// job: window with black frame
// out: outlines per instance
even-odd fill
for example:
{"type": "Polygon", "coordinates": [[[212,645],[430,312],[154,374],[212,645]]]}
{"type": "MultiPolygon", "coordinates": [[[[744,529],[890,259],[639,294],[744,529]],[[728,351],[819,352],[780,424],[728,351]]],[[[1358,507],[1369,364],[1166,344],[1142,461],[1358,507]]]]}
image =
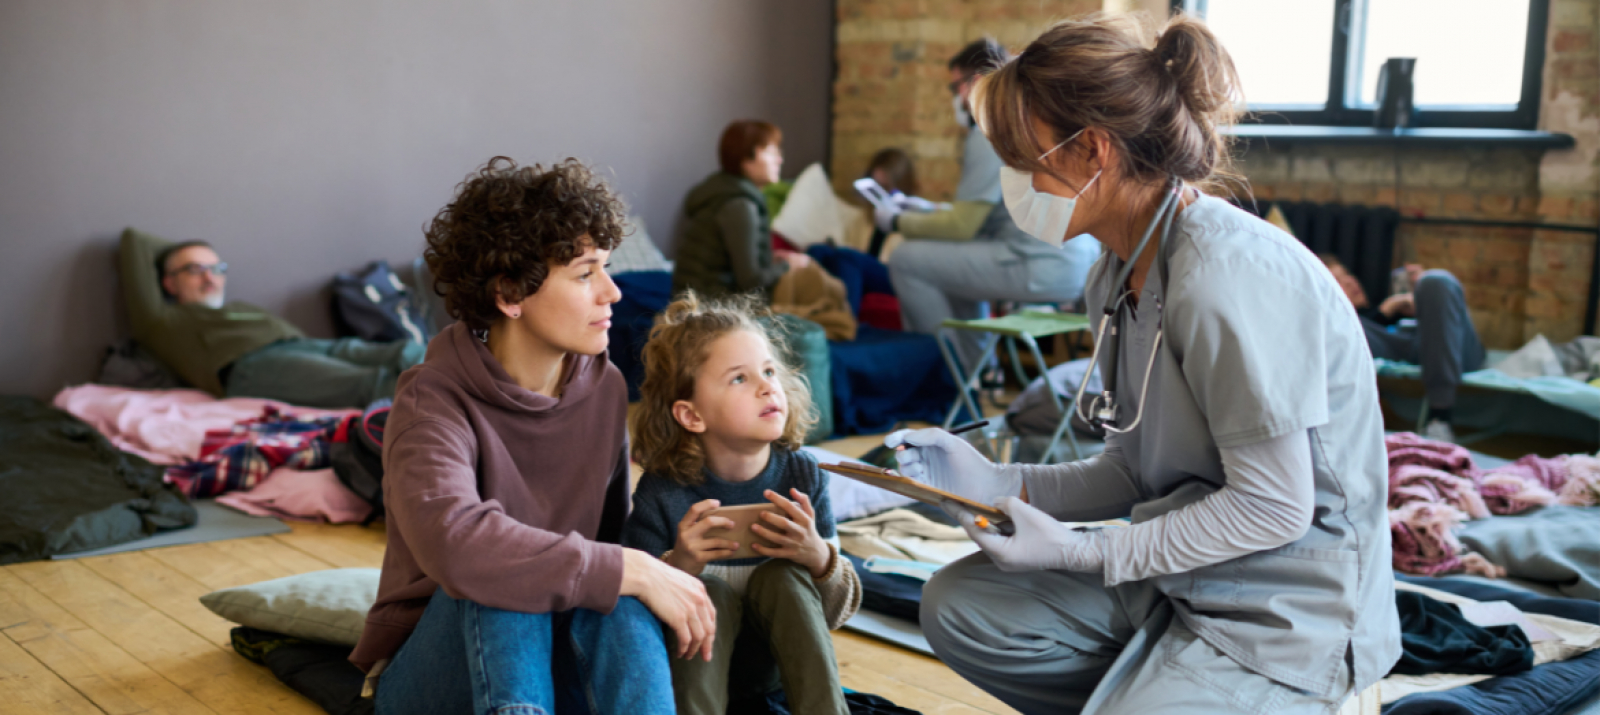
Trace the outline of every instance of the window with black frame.
{"type": "Polygon", "coordinates": [[[1415,113],[1410,126],[1531,129],[1536,126],[1545,49],[1548,0],[1174,0],[1173,6],[1204,18],[1231,54],[1239,71],[1252,121],[1301,125],[1373,126],[1381,67],[1388,58],[1416,58],[1413,77],[1415,113]]]}

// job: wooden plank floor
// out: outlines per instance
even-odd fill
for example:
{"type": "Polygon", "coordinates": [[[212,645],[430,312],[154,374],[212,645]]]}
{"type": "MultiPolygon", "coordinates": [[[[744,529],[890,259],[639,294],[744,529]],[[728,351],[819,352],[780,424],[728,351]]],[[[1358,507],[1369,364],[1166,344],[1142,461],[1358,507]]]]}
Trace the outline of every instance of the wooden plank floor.
{"type": "MultiPolygon", "coordinates": [[[[331,567],[380,567],[385,541],[383,527],[335,526],[295,523],[291,533],[147,550],[77,560],[29,562],[0,568],[0,712],[19,715],[37,713],[289,713],[311,715],[322,711],[258,667],[232,652],[228,639],[230,624],[201,606],[198,597],[212,590],[331,567]]],[[[954,715],[1015,712],[970,684],[935,659],[842,630],[834,638],[844,686],[877,694],[927,714],[954,715]]],[[[844,454],[858,454],[878,442],[876,437],[823,444],[844,454]]]]}

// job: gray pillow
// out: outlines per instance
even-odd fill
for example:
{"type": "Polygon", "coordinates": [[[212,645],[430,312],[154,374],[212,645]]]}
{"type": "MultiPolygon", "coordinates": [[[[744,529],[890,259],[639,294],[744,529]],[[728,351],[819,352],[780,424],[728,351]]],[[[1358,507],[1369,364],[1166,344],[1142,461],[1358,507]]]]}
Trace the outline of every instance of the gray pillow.
{"type": "Polygon", "coordinates": [[[607,272],[614,274],[630,272],[661,271],[671,271],[672,267],[648,234],[641,218],[637,216],[629,216],[625,230],[625,237],[619,246],[614,249],[609,258],[610,264],[607,272]]]}
{"type": "Polygon", "coordinates": [[[241,625],[310,640],[340,645],[354,646],[361,635],[367,614],[376,599],[380,568],[349,568],[311,572],[212,592],[200,598],[201,603],[221,617],[241,625]]]}

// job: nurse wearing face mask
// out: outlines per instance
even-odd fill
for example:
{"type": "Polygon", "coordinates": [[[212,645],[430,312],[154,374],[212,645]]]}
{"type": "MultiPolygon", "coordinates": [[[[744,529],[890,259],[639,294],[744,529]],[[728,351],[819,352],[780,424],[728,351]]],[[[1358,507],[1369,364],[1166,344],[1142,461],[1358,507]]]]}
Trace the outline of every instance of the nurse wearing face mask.
{"type": "Polygon", "coordinates": [[[1093,232],[1109,249],[1091,271],[1086,298],[1097,326],[1096,359],[1109,391],[1079,401],[1080,415],[1105,420],[1108,434],[1103,455],[1059,465],[994,465],[960,439],[934,429],[891,433],[903,474],[972,499],[997,505],[1011,516],[1014,536],[978,529],[971,514],[947,504],[983,551],[945,567],[924,587],[921,624],[934,651],[957,672],[1024,713],[1324,713],[1386,674],[1400,652],[1385,503],[1387,467],[1373,370],[1360,324],[1339,288],[1315,257],[1290,236],[1194,187],[1225,172],[1230,149],[1217,129],[1233,119],[1238,79],[1229,56],[1200,21],[1178,16],[1151,45],[1122,18],[1059,23],[977,86],[972,105],[1006,166],[1006,200],[1019,221],[1046,241],[1093,232]],[[1130,517],[1131,526],[1082,531],[1060,523],[1130,517]]]}
{"type": "MultiPolygon", "coordinates": [[[[1056,231],[1048,244],[1033,239],[1022,216],[1002,203],[1002,164],[988,138],[973,123],[967,101],[980,72],[1001,66],[1008,58],[1004,49],[991,38],[972,42],[949,62],[951,92],[956,119],[965,132],[961,175],[952,209],[925,213],[899,213],[891,207],[880,209],[875,218],[885,233],[898,231],[907,239],[888,259],[891,280],[900,301],[907,330],[933,335],[947,318],[970,319],[986,317],[990,300],[1072,304],[1081,297],[1088,270],[1099,254],[1099,243],[1089,235],[1067,237],[1056,231]]],[[[976,358],[981,335],[964,331],[955,335],[957,355],[968,368],[976,358]]]]}

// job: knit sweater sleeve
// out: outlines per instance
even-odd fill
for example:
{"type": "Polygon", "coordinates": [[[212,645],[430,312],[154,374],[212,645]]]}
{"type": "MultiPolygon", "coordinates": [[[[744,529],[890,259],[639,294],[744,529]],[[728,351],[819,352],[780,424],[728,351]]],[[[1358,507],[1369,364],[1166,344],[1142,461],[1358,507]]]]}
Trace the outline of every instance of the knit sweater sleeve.
{"type": "Polygon", "coordinates": [[[819,535],[828,540],[832,552],[830,570],[815,581],[823,602],[824,614],[831,630],[839,628],[859,610],[862,597],[862,584],[850,561],[842,556],[839,550],[836,526],[829,495],[829,474],[821,469],[816,460],[807,452],[797,451],[791,454],[790,481],[811,497],[815,514],[815,524],[819,535]]]}
{"type": "Polygon", "coordinates": [[[832,552],[832,565],[829,572],[815,582],[822,600],[824,615],[830,630],[836,630],[857,613],[861,604],[863,594],[861,581],[850,560],[843,557],[835,543],[829,542],[832,552]]]}
{"type": "Polygon", "coordinates": [[[676,528],[667,515],[669,490],[664,488],[664,480],[657,475],[646,473],[641,478],[633,494],[633,508],[622,531],[622,546],[639,549],[659,558],[676,543],[676,528]]]}
{"type": "MultiPolygon", "coordinates": [[[[815,457],[801,449],[788,453],[789,462],[786,466],[786,483],[804,492],[811,500],[815,516],[815,525],[819,535],[825,539],[836,540],[836,522],[832,509],[829,493],[830,475],[821,469],[815,457]]],[[[785,498],[793,498],[785,488],[782,494],[785,498]]]]}

